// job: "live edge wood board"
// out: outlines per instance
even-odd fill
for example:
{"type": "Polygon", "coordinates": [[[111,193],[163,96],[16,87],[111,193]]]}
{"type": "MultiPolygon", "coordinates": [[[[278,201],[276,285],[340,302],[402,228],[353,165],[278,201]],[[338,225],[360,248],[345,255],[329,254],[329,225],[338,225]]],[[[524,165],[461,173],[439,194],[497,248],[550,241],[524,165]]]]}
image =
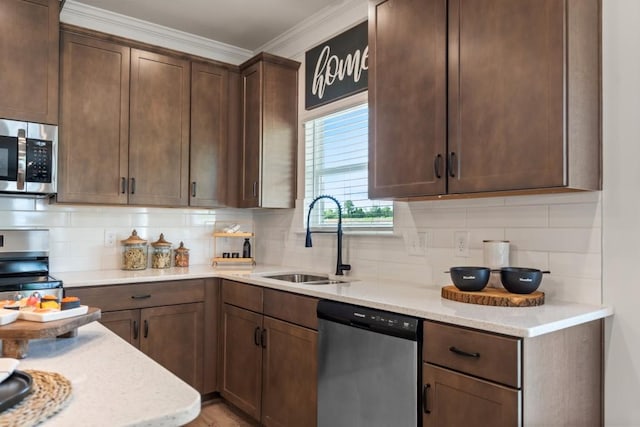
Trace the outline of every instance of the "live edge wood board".
{"type": "Polygon", "coordinates": [[[544,292],[536,291],[530,294],[516,294],[510,293],[503,289],[495,288],[485,288],[481,291],[471,292],[462,291],[454,286],[446,286],[442,288],[441,297],[455,301],[474,304],[494,306],[517,307],[526,307],[539,306],[544,304],[544,292]]]}
{"type": "Polygon", "coordinates": [[[89,307],[88,312],[83,315],[42,323],[23,320],[18,320],[12,323],[0,327],[0,339],[2,339],[2,356],[13,358],[22,359],[27,356],[29,339],[52,338],[69,338],[77,336],[77,328],[101,318],[101,309],[94,307],[89,307]]]}

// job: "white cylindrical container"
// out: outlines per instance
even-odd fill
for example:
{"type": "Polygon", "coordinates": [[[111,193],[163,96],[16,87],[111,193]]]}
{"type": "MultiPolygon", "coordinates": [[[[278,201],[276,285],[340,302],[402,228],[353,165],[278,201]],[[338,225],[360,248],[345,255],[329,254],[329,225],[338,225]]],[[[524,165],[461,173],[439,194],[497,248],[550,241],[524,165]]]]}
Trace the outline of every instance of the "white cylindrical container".
{"type": "MultiPolygon", "coordinates": [[[[483,245],[484,265],[492,269],[498,269],[509,266],[509,252],[510,242],[505,240],[483,240],[483,245]]],[[[497,288],[503,287],[502,286],[499,272],[492,272],[487,286],[497,288]]]]}

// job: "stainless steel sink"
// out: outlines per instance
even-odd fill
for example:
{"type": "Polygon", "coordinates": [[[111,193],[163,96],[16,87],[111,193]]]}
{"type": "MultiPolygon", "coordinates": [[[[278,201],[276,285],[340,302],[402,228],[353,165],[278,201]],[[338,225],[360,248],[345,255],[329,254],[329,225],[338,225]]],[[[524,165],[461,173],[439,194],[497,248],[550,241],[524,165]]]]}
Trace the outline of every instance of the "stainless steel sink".
{"type": "Polygon", "coordinates": [[[262,276],[265,278],[284,281],[291,283],[297,283],[309,285],[323,285],[332,284],[347,283],[344,281],[331,279],[326,275],[323,276],[319,275],[308,274],[300,273],[290,273],[288,274],[282,274],[267,276],[262,276]]]}

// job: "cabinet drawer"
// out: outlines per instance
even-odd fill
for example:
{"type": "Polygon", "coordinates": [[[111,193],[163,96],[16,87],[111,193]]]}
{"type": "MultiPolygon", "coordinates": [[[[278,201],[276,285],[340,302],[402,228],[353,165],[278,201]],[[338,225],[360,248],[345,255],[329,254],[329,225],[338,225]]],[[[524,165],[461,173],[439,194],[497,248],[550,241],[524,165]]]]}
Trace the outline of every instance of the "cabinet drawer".
{"type": "Polygon", "coordinates": [[[258,313],[262,313],[263,303],[263,289],[260,287],[239,283],[227,280],[223,280],[222,285],[222,298],[223,302],[247,309],[258,313]]]}
{"type": "Polygon", "coordinates": [[[317,316],[316,312],[318,300],[316,298],[270,289],[264,289],[264,314],[272,317],[317,330],[317,316]]]}
{"type": "Polygon", "coordinates": [[[518,388],[521,388],[521,340],[463,328],[425,321],[424,328],[423,359],[427,362],[486,379],[518,388]]]}
{"type": "Polygon", "coordinates": [[[187,280],[183,281],[175,281],[103,286],[80,288],[65,288],[66,294],[78,296],[83,304],[98,307],[104,312],[119,310],[133,309],[149,307],[197,302],[204,302],[204,280],[187,280]]]}

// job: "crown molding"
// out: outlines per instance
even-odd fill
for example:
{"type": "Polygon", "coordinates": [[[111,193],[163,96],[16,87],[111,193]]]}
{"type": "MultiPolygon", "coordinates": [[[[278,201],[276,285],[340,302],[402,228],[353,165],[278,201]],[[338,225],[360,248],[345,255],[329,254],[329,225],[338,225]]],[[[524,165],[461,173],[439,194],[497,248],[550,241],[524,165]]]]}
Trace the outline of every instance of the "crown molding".
{"type": "Polygon", "coordinates": [[[236,65],[246,61],[253,56],[253,52],[227,44],[166,27],[80,3],[74,0],[66,0],[60,15],[61,22],[110,34],[211,59],[236,65]]]}
{"type": "Polygon", "coordinates": [[[330,38],[357,24],[366,20],[368,16],[368,0],[345,0],[338,4],[330,6],[311,16],[277,37],[257,49],[254,53],[262,51],[289,58],[301,58],[305,51],[321,42],[330,38]]]}

